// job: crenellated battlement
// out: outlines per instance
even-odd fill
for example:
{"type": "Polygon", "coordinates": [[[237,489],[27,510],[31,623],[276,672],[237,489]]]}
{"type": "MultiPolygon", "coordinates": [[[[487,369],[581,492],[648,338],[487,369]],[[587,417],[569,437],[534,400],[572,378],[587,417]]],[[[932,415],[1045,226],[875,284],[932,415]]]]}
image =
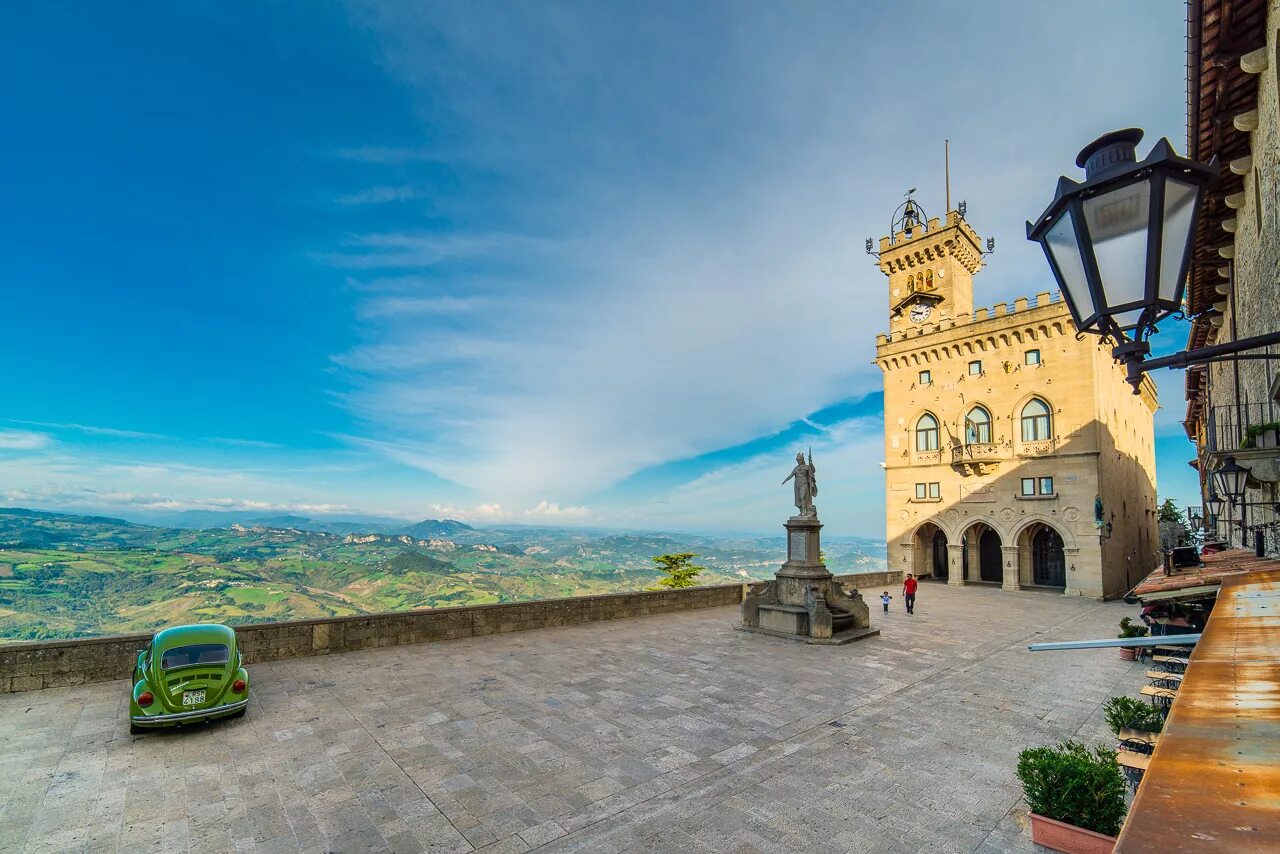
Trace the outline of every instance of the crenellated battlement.
{"type": "Polygon", "coordinates": [[[1011,307],[1009,303],[1000,303],[990,307],[977,308],[970,314],[962,314],[935,322],[912,326],[886,334],[878,334],[876,340],[878,348],[893,343],[922,338],[944,331],[1049,308],[1055,306],[1065,311],[1066,306],[1062,301],[1061,294],[1055,291],[1038,293],[1033,302],[1028,297],[1021,297],[1014,300],[1011,307]]]}

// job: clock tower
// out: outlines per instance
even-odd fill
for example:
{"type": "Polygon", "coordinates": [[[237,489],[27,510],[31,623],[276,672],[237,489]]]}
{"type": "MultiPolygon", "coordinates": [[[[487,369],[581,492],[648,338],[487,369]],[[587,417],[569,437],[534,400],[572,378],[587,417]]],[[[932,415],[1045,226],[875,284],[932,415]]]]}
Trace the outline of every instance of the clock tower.
{"type": "Polygon", "coordinates": [[[881,238],[878,256],[878,268],[888,277],[890,332],[932,324],[970,314],[973,309],[973,276],[983,265],[982,240],[964,218],[965,204],[961,202],[958,210],[947,212],[945,223],[937,218],[929,219],[920,205],[908,193],[908,199],[896,211],[891,224],[891,236],[881,238]]]}
{"type": "Polygon", "coordinates": [[[888,569],[958,584],[987,583],[1012,591],[1034,586],[1097,599],[1123,596],[1132,586],[1132,576],[1158,564],[1153,413],[1158,406],[1154,384],[1146,377],[1137,396],[1125,381],[1125,369],[1113,360],[1110,345],[1097,336],[1077,336],[1066,302],[1050,291],[974,308],[973,279],[994,247],[967,223],[963,201],[943,219],[929,218],[909,193],[891,220],[890,236],[866,247],[888,282],[889,332],[876,337],[876,362],[883,372],[885,509],[888,569]]]}

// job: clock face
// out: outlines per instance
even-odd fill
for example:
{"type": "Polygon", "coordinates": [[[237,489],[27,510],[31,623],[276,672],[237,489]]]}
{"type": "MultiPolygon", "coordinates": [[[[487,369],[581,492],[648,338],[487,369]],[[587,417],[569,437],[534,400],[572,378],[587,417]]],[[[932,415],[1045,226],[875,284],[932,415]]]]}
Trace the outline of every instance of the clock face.
{"type": "Polygon", "coordinates": [[[928,319],[931,314],[932,308],[928,303],[918,303],[913,305],[910,311],[910,318],[912,322],[921,323],[928,319]]]}

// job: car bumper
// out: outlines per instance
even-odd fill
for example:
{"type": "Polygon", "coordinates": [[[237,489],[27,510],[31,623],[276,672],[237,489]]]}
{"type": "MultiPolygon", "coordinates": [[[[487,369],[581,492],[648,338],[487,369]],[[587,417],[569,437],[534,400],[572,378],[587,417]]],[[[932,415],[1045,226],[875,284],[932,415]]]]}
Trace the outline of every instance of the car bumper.
{"type": "Polygon", "coordinates": [[[212,708],[172,713],[149,715],[134,715],[130,717],[131,723],[137,726],[160,726],[200,721],[210,719],[237,712],[247,707],[248,699],[212,708]]]}

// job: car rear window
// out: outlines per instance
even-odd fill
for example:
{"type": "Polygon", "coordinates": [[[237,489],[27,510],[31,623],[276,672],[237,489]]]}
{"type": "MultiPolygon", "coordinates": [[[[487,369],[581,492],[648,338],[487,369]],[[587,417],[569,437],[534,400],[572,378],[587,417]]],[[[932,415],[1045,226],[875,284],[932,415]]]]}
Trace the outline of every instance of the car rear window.
{"type": "Polygon", "coordinates": [[[222,644],[195,644],[186,646],[172,648],[163,652],[161,660],[161,668],[167,670],[192,665],[209,665],[224,664],[229,661],[229,646],[222,644]]]}

